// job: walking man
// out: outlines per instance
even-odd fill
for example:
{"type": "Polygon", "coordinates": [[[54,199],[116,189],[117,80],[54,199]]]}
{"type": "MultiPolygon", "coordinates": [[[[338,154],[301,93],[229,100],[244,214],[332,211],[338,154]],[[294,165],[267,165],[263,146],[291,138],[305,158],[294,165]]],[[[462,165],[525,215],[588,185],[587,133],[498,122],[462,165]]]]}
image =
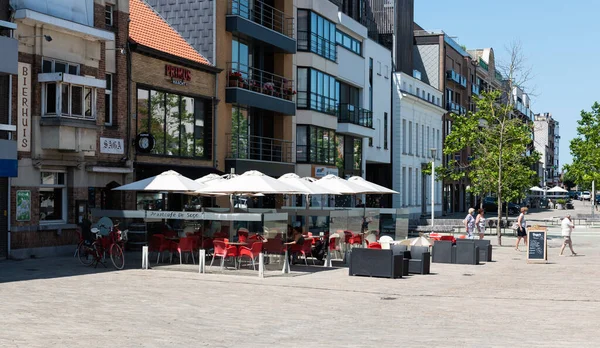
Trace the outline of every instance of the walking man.
{"type": "Polygon", "coordinates": [[[561,248],[559,256],[563,256],[563,252],[566,246],[568,245],[571,251],[573,257],[574,256],[578,255],[574,252],[572,245],[571,234],[574,227],[570,214],[567,214],[565,218],[562,220],[561,225],[562,235],[564,240],[561,248]]]}

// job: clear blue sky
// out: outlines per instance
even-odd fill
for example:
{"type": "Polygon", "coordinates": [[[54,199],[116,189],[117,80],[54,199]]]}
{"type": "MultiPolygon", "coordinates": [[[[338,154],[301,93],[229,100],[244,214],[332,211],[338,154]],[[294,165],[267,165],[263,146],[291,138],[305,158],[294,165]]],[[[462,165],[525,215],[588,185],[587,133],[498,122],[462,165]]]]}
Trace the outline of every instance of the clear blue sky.
{"type": "Polygon", "coordinates": [[[578,0],[565,1],[551,0],[507,0],[501,1],[477,0],[415,0],[415,22],[426,29],[441,29],[461,44],[470,49],[491,47],[495,50],[496,61],[507,61],[506,47],[514,40],[520,40],[528,64],[533,68],[534,79],[528,84],[534,88],[537,96],[533,98],[532,110],[536,113],[549,112],[560,122],[560,166],[571,162],[569,147],[570,140],[576,136],[577,121],[582,109],[589,110],[594,101],[600,100],[598,84],[600,80],[600,45],[596,42],[600,34],[600,1],[578,0]]]}

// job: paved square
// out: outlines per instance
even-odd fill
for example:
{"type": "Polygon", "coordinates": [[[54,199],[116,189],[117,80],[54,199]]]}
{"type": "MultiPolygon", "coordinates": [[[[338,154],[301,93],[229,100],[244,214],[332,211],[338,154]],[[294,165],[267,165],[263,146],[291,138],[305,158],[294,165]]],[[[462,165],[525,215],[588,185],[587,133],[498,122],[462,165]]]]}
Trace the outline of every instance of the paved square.
{"type": "MultiPolygon", "coordinates": [[[[558,257],[559,231],[554,227],[549,244],[549,264],[527,265],[524,253],[513,250],[514,239],[504,237],[504,247],[494,247],[494,262],[476,266],[432,264],[432,275],[424,276],[414,275],[404,279],[392,280],[348,276],[345,268],[317,271],[300,276],[265,278],[219,274],[204,274],[167,270],[140,270],[138,258],[128,260],[130,268],[123,271],[86,268],[70,257],[0,262],[0,347],[302,347],[561,347],[596,347],[600,345],[598,326],[600,276],[597,268],[600,261],[600,229],[577,229],[573,236],[575,249],[581,257],[558,257]]],[[[295,270],[305,270],[305,266],[295,266],[295,270]]]]}

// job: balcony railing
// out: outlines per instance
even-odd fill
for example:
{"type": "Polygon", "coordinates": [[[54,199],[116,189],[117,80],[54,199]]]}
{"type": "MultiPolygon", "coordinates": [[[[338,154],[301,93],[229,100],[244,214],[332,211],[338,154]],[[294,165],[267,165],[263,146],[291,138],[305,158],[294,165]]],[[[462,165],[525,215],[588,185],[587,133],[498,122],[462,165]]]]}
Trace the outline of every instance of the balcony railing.
{"type": "Polygon", "coordinates": [[[326,97],[315,93],[309,92],[299,91],[297,98],[297,108],[310,109],[331,115],[336,116],[337,114],[337,102],[335,98],[326,97]]]}
{"type": "Polygon", "coordinates": [[[453,70],[448,70],[446,73],[446,75],[447,79],[451,80],[460,85],[466,88],[467,84],[467,80],[466,77],[463,76],[453,70]]]}
{"type": "Polygon", "coordinates": [[[298,50],[303,51],[309,51],[321,56],[325,58],[333,61],[337,61],[337,46],[335,42],[318,35],[309,31],[304,31],[298,30],[298,50]]]}
{"type": "Polygon", "coordinates": [[[457,114],[464,114],[466,113],[466,109],[459,104],[457,103],[451,102],[447,102],[447,110],[453,112],[457,114]]]}
{"type": "Polygon", "coordinates": [[[292,151],[293,145],[292,141],[243,134],[227,133],[227,141],[229,145],[227,154],[227,158],[234,159],[242,159],[275,162],[279,162],[292,163],[292,151]]]}
{"type": "Polygon", "coordinates": [[[489,65],[481,58],[479,58],[479,64],[484,70],[488,71],[489,69],[489,65]]]}
{"type": "Polygon", "coordinates": [[[278,75],[235,62],[229,62],[227,65],[228,78],[226,88],[241,88],[263,94],[286,100],[293,101],[296,91],[293,89],[294,81],[278,75]]]}
{"type": "Polygon", "coordinates": [[[340,103],[338,109],[338,123],[350,123],[362,126],[364,127],[373,128],[373,120],[372,111],[367,110],[357,106],[345,103],[340,103]]]}
{"type": "Polygon", "coordinates": [[[229,0],[228,7],[228,15],[236,15],[254,22],[262,26],[275,31],[293,39],[294,37],[294,18],[285,16],[285,13],[259,0],[229,0]]]}

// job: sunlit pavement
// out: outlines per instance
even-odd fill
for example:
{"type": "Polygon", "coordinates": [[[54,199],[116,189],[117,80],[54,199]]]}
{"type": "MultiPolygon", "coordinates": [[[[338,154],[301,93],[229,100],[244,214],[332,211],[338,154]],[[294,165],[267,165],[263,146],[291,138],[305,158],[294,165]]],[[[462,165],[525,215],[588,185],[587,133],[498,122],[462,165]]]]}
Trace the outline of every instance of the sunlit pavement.
{"type": "Polygon", "coordinates": [[[578,257],[558,256],[561,239],[556,227],[551,229],[549,244],[549,264],[527,265],[524,253],[513,250],[515,238],[503,237],[503,247],[494,247],[494,262],[477,266],[432,264],[432,275],[393,280],[347,276],[347,269],[324,270],[300,276],[267,278],[222,274],[202,274],[169,270],[141,270],[137,259],[128,258],[128,269],[120,271],[86,268],[72,258],[59,258],[0,262],[0,301],[2,308],[0,319],[0,347],[198,347],[370,347],[483,347],[487,346],[536,347],[594,347],[600,345],[597,321],[600,306],[597,293],[599,288],[600,240],[593,230],[576,231],[572,237],[578,257]]]}

